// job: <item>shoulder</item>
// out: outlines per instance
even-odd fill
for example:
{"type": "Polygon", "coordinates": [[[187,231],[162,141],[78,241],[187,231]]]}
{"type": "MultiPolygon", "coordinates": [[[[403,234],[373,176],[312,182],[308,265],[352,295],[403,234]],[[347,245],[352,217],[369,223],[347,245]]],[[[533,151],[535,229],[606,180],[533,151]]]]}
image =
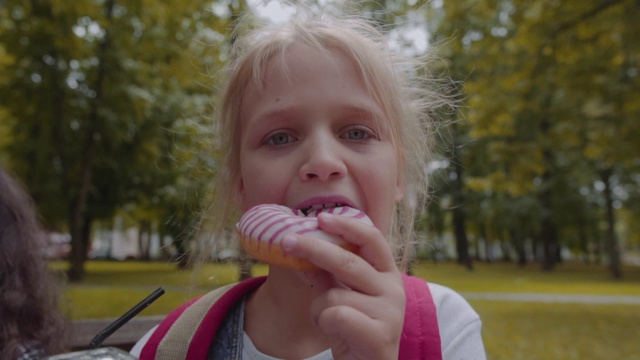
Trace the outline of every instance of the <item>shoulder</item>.
{"type": "Polygon", "coordinates": [[[157,325],[156,325],[144,335],[143,336],[143,337],[139,339],[130,351],[130,354],[136,358],[139,358],[141,354],[142,349],[152,335],[158,327],[157,325]]]}
{"type": "Polygon", "coordinates": [[[485,359],[485,353],[481,335],[481,331],[482,323],[480,317],[470,304],[457,292],[445,286],[432,283],[427,283],[436,308],[437,314],[438,326],[440,333],[443,358],[468,359],[485,359]]]}
{"type": "MultiPolygon", "coordinates": [[[[214,338],[219,326],[226,317],[229,312],[245,294],[260,286],[264,281],[266,277],[256,277],[237,283],[228,284],[213,290],[184,304],[169,314],[161,323],[146,334],[135,344],[130,353],[138,357],[152,357],[161,348],[170,348],[175,352],[175,347],[179,346],[181,350],[190,349],[190,344],[200,344],[209,341],[214,338]]],[[[199,351],[207,348],[198,346],[199,351]]]]}
{"type": "Polygon", "coordinates": [[[438,313],[438,317],[442,316],[449,317],[452,315],[457,315],[454,313],[460,313],[469,320],[479,320],[479,316],[471,306],[464,298],[462,295],[448,287],[435,283],[427,282],[430,291],[438,313]]]}

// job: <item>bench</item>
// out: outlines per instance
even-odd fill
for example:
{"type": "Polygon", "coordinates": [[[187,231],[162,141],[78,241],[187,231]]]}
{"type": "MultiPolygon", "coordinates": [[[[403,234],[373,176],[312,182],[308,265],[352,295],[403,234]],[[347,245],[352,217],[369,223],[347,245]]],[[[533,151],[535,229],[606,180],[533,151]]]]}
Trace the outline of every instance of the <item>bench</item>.
{"type": "MultiPolygon", "coordinates": [[[[138,340],[147,332],[152,328],[160,323],[165,316],[157,316],[135,317],[125,324],[104,340],[100,346],[103,347],[109,346],[119,348],[128,352],[138,340]]],[[[70,348],[74,351],[84,350],[88,348],[91,341],[94,337],[112,323],[115,319],[107,318],[109,319],[90,319],[76,320],[72,322],[71,341],[70,348]]]]}

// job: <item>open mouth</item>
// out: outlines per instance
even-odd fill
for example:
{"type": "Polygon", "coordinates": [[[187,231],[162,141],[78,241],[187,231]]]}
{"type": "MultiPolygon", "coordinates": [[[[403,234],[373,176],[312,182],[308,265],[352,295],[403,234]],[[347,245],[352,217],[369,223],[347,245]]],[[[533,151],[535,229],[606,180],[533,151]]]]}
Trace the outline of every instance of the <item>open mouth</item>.
{"type": "Polygon", "coordinates": [[[321,209],[335,208],[338,207],[349,206],[346,204],[337,202],[335,203],[330,203],[318,204],[307,207],[299,210],[302,212],[305,216],[306,216],[313,211],[321,209]]]}

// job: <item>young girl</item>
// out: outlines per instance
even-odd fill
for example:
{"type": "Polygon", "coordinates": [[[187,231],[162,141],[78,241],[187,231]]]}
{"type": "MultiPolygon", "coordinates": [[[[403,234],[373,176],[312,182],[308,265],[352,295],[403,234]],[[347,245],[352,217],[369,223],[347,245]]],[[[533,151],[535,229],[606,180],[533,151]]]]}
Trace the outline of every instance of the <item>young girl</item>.
{"type": "Polygon", "coordinates": [[[413,238],[413,219],[427,193],[428,121],[430,113],[444,102],[432,91],[422,69],[411,68],[387,50],[387,41],[368,21],[353,19],[341,20],[298,15],[288,22],[253,31],[235,40],[229,74],[220,109],[220,141],[227,154],[215,192],[217,197],[207,219],[221,219],[221,230],[225,220],[237,221],[241,213],[259,204],[279,204],[294,209],[343,205],[365,212],[374,226],[353,219],[324,213],[318,217],[319,228],[358,248],[354,253],[309,235],[288,235],[281,243],[282,251],[289,256],[311,261],[319,270],[302,272],[271,265],[266,279],[251,280],[232,288],[233,297],[223,292],[212,293],[212,305],[202,305],[202,300],[181,308],[139,342],[131,353],[142,358],[279,359],[485,359],[479,317],[459,295],[447,288],[403,275],[396,264],[407,265],[406,250],[413,238]]]}

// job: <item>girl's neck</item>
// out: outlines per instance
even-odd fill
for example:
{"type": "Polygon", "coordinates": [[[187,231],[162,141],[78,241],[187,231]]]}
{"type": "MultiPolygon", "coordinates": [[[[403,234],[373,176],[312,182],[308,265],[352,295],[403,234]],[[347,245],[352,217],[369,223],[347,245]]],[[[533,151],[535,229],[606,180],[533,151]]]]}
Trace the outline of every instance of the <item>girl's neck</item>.
{"type": "Polygon", "coordinates": [[[272,268],[267,279],[264,284],[249,296],[245,308],[244,330],[258,349],[268,355],[280,358],[304,358],[312,356],[330,347],[329,339],[323,333],[311,320],[310,308],[312,300],[316,295],[316,291],[297,274],[287,270],[272,268]]]}

